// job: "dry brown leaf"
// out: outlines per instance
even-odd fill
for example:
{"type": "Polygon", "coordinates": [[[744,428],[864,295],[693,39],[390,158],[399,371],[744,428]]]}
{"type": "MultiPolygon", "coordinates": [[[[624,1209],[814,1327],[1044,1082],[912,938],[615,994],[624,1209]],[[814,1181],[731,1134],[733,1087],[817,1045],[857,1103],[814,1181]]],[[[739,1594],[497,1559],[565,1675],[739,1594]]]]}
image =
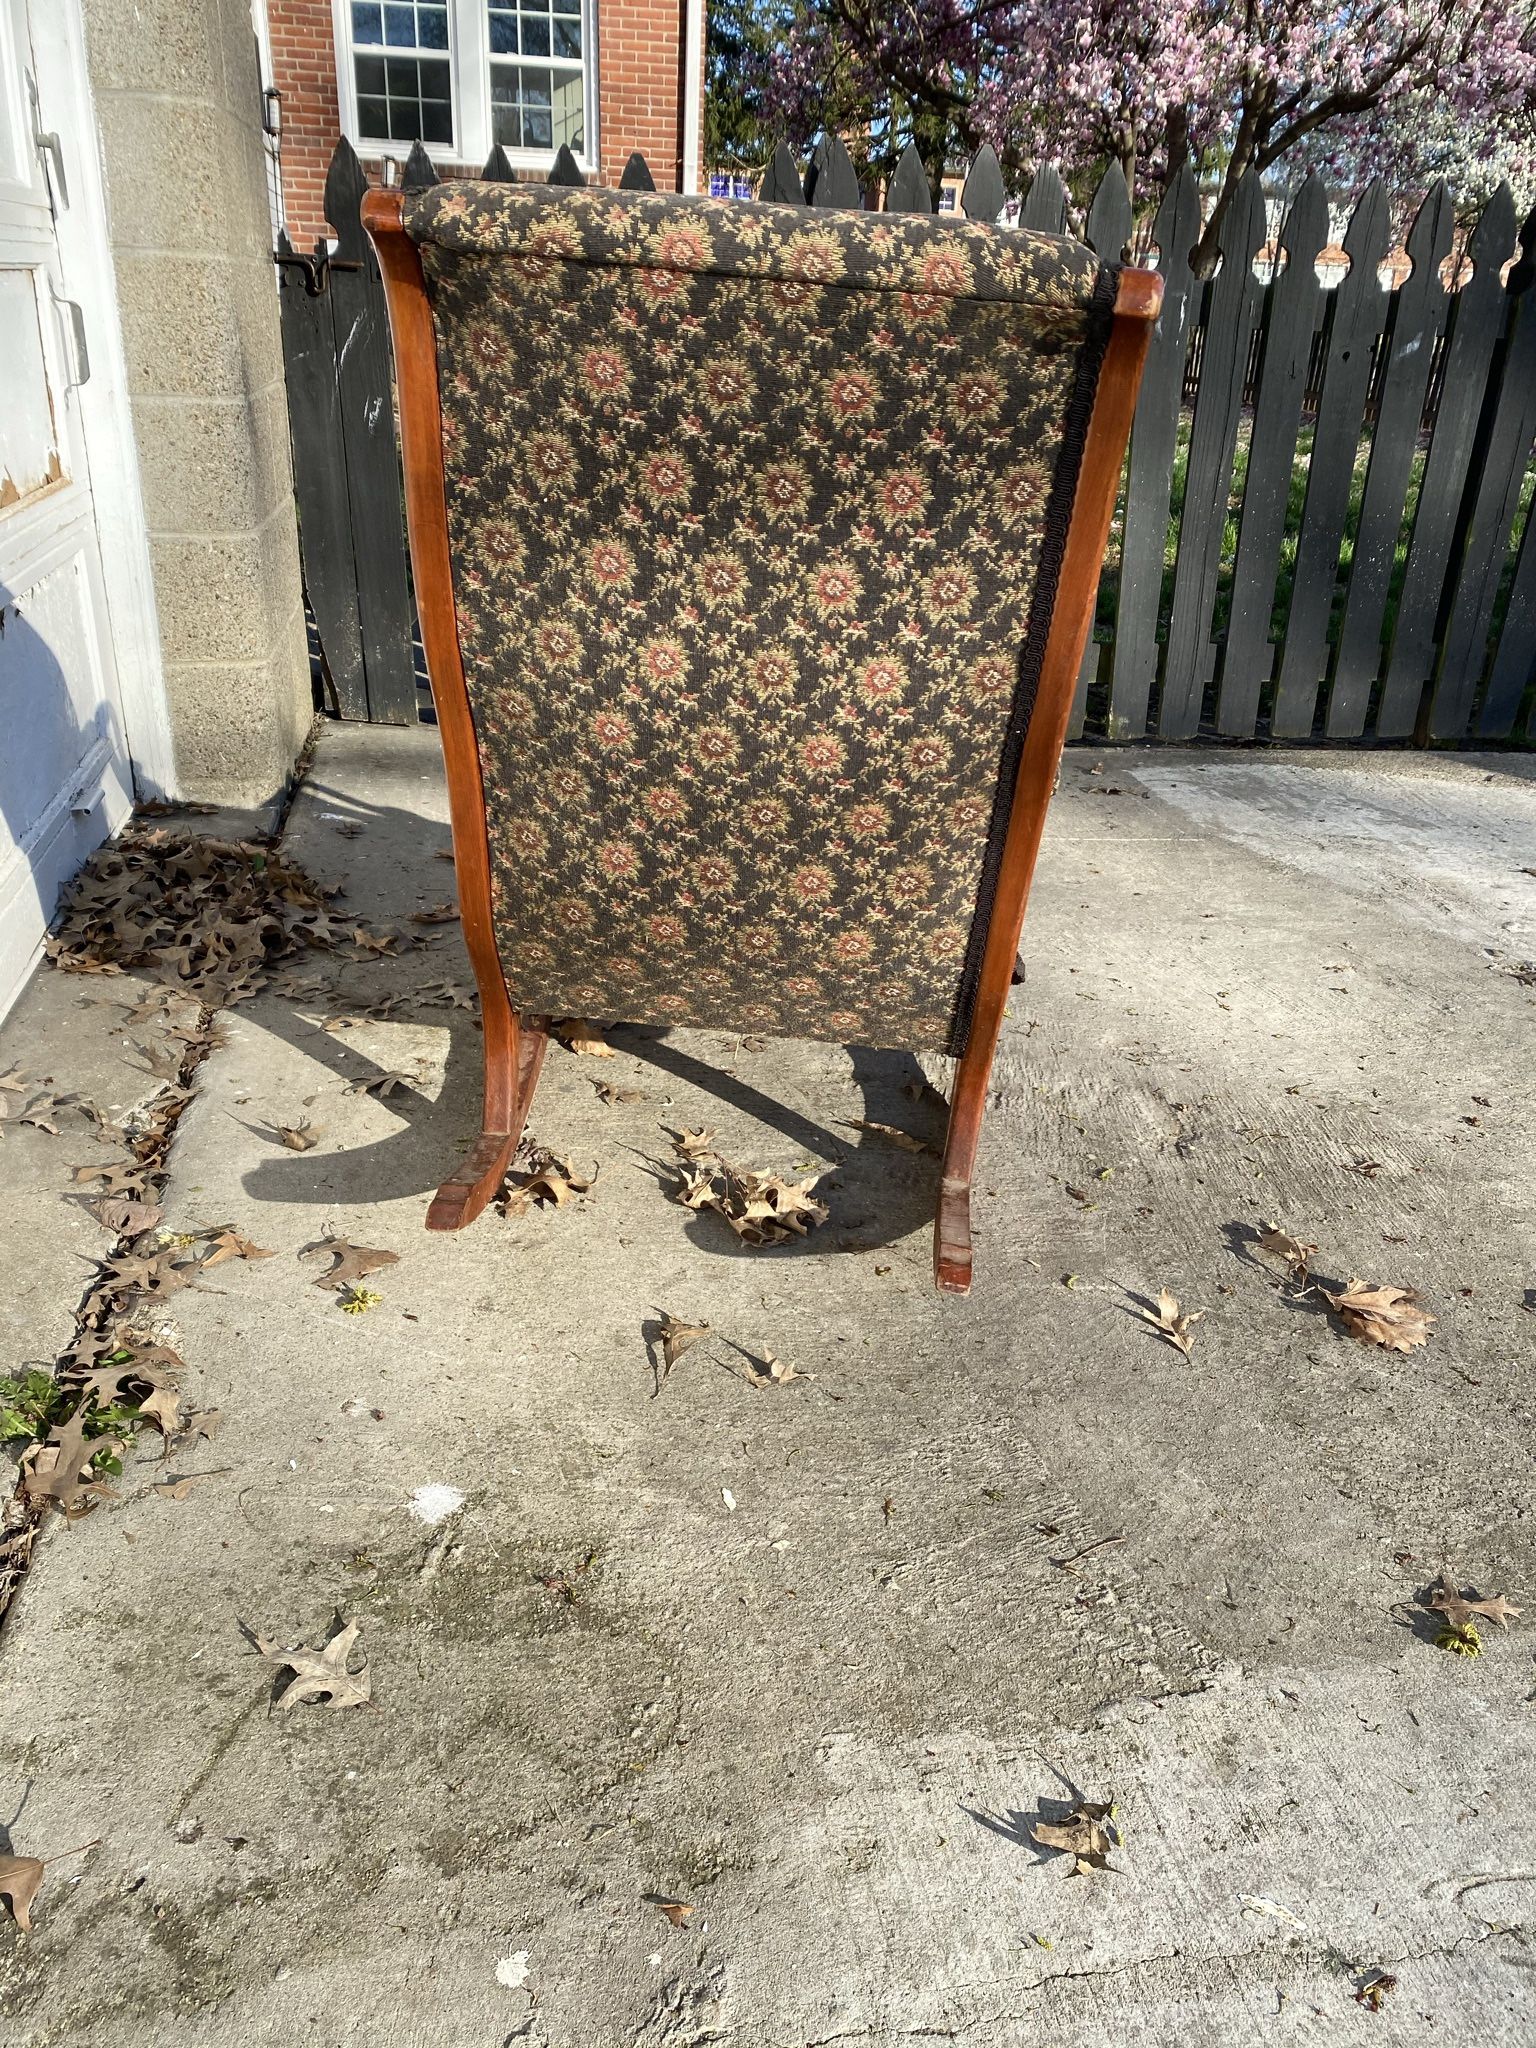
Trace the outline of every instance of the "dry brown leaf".
{"type": "Polygon", "coordinates": [[[683,1928],[696,1909],[694,1904],[671,1899],[656,1897],[651,1901],[675,1928],[683,1928]]]}
{"type": "Polygon", "coordinates": [[[776,1385],[783,1385],[807,1377],[789,1362],[779,1360],[770,1350],[759,1357],[748,1355],[749,1384],[759,1390],[776,1385]]]}
{"type": "Polygon", "coordinates": [[[58,1853],[45,1859],[12,1854],[0,1855],[0,1897],[7,1898],[16,1924],[21,1931],[31,1931],[30,1909],[35,1900],[46,1869],[49,1865],[99,1846],[98,1839],[77,1848],[58,1853]]]}
{"type": "Polygon", "coordinates": [[[59,1110],[74,1103],[77,1098],[72,1095],[60,1096],[46,1091],[16,1113],[11,1120],[20,1126],[30,1126],[52,1136],[61,1135],[55,1117],[59,1110]]]}
{"type": "Polygon", "coordinates": [[[159,1206],[125,1197],[105,1197],[86,1205],[93,1216],[106,1228],[121,1236],[136,1237],[152,1229],[160,1222],[163,1212],[159,1206]]]}
{"type": "Polygon", "coordinates": [[[238,1623],[244,1635],[266,1661],[280,1670],[287,1668],[295,1675],[274,1700],[275,1709],[285,1712],[301,1702],[323,1700],[331,1707],[341,1709],[371,1704],[371,1676],[366,1654],[358,1671],[350,1671],[347,1664],[361,1626],[356,1621],[344,1622],[338,1612],[332,1634],[319,1650],[300,1646],[286,1651],[271,1640],[260,1636],[243,1622],[238,1623]]]}
{"type": "Polygon", "coordinates": [[[437,925],[457,921],[460,913],[457,907],[450,902],[443,902],[412,914],[410,922],[420,925],[437,925]]]}
{"type": "Polygon", "coordinates": [[[1302,1286],[1308,1278],[1309,1259],[1318,1251],[1318,1245],[1302,1241],[1273,1225],[1266,1225],[1259,1238],[1259,1249],[1283,1260],[1287,1266],[1291,1280],[1302,1286]]]}
{"type": "Polygon", "coordinates": [[[1192,1325],[1204,1316],[1205,1310],[1184,1313],[1177,1298],[1166,1289],[1159,1291],[1155,1310],[1140,1306],[1133,1307],[1133,1313],[1156,1331],[1158,1335],[1189,1359],[1192,1349],[1192,1325]]]}
{"type": "Polygon", "coordinates": [[[1081,1801],[1060,1823],[1036,1822],[1031,1829],[1033,1838],[1040,1846],[1070,1854],[1073,1858],[1073,1875],[1085,1875],[1094,1870],[1115,1870],[1108,1860],[1109,1850],[1119,1845],[1117,1833],[1102,1825],[1113,1813],[1112,1804],[1081,1801]]]}
{"type": "Polygon", "coordinates": [[[686,1128],[670,1134],[674,1153],[678,1156],[692,1161],[713,1153],[716,1132],[712,1128],[702,1127],[695,1132],[686,1128]]]}
{"type": "Polygon", "coordinates": [[[345,1092],[349,1094],[371,1093],[381,1098],[387,1098],[397,1088],[402,1086],[414,1089],[420,1086],[421,1076],[417,1073],[400,1070],[389,1070],[370,1077],[360,1078],[347,1083],[345,1092]]]}
{"type": "Polygon", "coordinates": [[[277,1125],[273,1127],[281,1143],[288,1149],[305,1153],[316,1145],[323,1126],[313,1127],[307,1118],[292,1126],[277,1125]]]}
{"type": "Polygon", "coordinates": [[[1416,1290],[1389,1285],[1369,1286],[1354,1277],[1339,1294],[1322,1288],[1323,1294],[1340,1316],[1348,1332],[1357,1340],[1404,1354],[1424,1346],[1435,1316],[1419,1307],[1416,1290]]]}
{"type": "Polygon", "coordinates": [[[182,1425],[179,1392],[167,1385],[157,1385],[139,1402],[138,1415],[155,1423],[166,1437],[174,1436],[182,1425]]]}
{"type": "Polygon", "coordinates": [[[615,1057],[614,1050],[603,1037],[600,1029],[587,1020],[578,1018],[567,1018],[551,1022],[550,1033],[572,1053],[603,1058],[615,1057]]]}
{"type": "Polygon", "coordinates": [[[204,1270],[209,1269],[229,1260],[260,1261],[276,1255],[271,1251],[260,1247],[238,1233],[233,1226],[225,1226],[201,1234],[211,1247],[200,1262],[204,1270]]]}
{"type": "Polygon", "coordinates": [[[915,1153],[937,1156],[937,1148],[925,1140],[889,1124],[868,1120],[848,1120],[847,1127],[881,1137],[902,1149],[915,1153]]]}
{"type": "Polygon", "coordinates": [[[91,1461],[100,1453],[121,1451],[122,1439],[109,1433],[86,1439],[85,1426],[91,1403],[83,1397],[70,1418],[55,1429],[48,1441],[38,1449],[25,1471],[24,1489],[29,1499],[56,1505],[72,1521],[92,1505],[92,1497],[108,1491],[105,1481],[91,1475],[91,1461]]]}
{"type": "Polygon", "coordinates": [[[399,1255],[391,1251],[354,1245],[349,1239],[330,1234],[300,1249],[300,1259],[324,1252],[332,1255],[334,1262],[326,1271],[316,1276],[313,1285],[336,1292],[357,1286],[370,1273],[398,1262],[399,1255]]]}
{"type": "Polygon", "coordinates": [[[648,1099],[643,1090],[621,1087],[614,1083],[601,1081],[594,1084],[599,1099],[606,1104],[623,1104],[643,1101],[648,1099]]]}
{"type": "Polygon", "coordinates": [[[30,1910],[43,1880],[45,1866],[42,1859],[28,1856],[0,1855],[0,1896],[7,1899],[17,1927],[23,1931],[31,1931],[32,1925],[30,1910]]]}
{"type": "Polygon", "coordinates": [[[0,1090],[21,1093],[33,1084],[23,1073],[19,1066],[13,1065],[0,1075],[0,1090]]]}
{"type": "Polygon", "coordinates": [[[222,1426],[222,1409],[214,1409],[190,1411],[183,1420],[175,1440],[177,1448],[186,1448],[200,1439],[211,1440],[222,1426]]]}
{"type": "Polygon", "coordinates": [[[668,1314],[664,1314],[660,1332],[664,1368],[663,1377],[672,1370],[678,1359],[694,1344],[712,1332],[710,1324],[689,1325],[668,1314]]]}
{"type": "Polygon", "coordinates": [[[1428,1606],[1446,1617],[1453,1628],[1464,1629],[1478,1616],[1492,1621],[1507,1630],[1509,1620],[1520,1615],[1523,1609],[1504,1595],[1483,1598],[1475,1593],[1464,1595],[1448,1573],[1443,1573],[1430,1590],[1427,1599],[1428,1606]]]}
{"type": "Polygon", "coordinates": [[[186,1500],[194,1488],[205,1480],[228,1473],[234,1468],[217,1468],[217,1470],[194,1473],[176,1476],[154,1483],[152,1489],[155,1494],[178,1502],[186,1500]]]}
{"type": "Polygon", "coordinates": [[[515,1172],[509,1176],[498,1202],[501,1212],[508,1217],[525,1214],[531,1205],[562,1207],[571,1197],[587,1194],[595,1184],[596,1174],[584,1179],[576,1173],[570,1162],[550,1155],[541,1164],[525,1172],[515,1172]]]}
{"type": "Polygon", "coordinates": [[[72,1180],[79,1184],[99,1179],[103,1184],[103,1191],[107,1194],[131,1193],[136,1195],[142,1193],[150,1172],[149,1166],[130,1161],[116,1161],[103,1164],[90,1164],[71,1167],[72,1180]]]}
{"type": "Polygon", "coordinates": [[[359,949],[375,956],[391,954],[398,948],[399,934],[391,932],[373,934],[362,927],[352,928],[350,935],[359,949]]]}

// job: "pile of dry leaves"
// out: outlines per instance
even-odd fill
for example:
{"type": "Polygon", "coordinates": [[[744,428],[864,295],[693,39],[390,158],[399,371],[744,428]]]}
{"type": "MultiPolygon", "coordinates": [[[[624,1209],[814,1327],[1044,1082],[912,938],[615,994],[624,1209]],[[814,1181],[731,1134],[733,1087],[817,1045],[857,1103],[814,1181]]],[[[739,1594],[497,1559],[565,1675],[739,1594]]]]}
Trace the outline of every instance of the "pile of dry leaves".
{"type": "Polygon", "coordinates": [[[132,833],[99,851],[77,877],[46,950],[56,966],[72,973],[148,971],[214,1009],[249,997],[262,985],[269,962],[298,945],[325,946],[359,938],[357,926],[331,916],[326,901],[338,891],[318,885],[294,863],[258,844],[223,842],[151,829],[132,833]]]}
{"type": "Polygon", "coordinates": [[[713,1130],[685,1130],[673,1136],[673,1150],[683,1162],[673,1196],[679,1204],[695,1211],[711,1211],[722,1216],[741,1242],[753,1248],[789,1242],[826,1223],[829,1213],[827,1206],[812,1195],[822,1174],[813,1174],[800,1181],[733,1165],[713,1148],[713,1130]]]}

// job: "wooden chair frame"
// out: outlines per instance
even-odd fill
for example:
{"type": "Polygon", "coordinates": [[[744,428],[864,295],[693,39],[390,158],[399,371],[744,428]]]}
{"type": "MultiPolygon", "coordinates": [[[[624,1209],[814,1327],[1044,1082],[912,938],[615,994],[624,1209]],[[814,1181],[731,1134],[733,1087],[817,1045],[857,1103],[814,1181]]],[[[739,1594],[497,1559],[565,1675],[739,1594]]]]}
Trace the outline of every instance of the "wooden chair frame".
{"type": "MultiPolygon", "coordinates": [[[[443,742],[462,926],[480,998],[484,1038],[484,1106],[481,1132],[459,1172],[442,1185],[428,1209],[427,1229],[456,1230],[473,1221],[497,1192],[521,1138],[547,1045],[549,1020],[518,1015],[510,1002],[493,929],[489,847],[480,761],[457,633],[448,531],[435,332],[420,257],[403,224],[403,193],[395,188],[369,191],[360,208],[384,277],[394,347],[410,552],[423,644],[443,742]]],[[[972,1283],[970,1192],[986,1097],[1049,800],[1068,726],[1144,360],[1162,299],[1162,279],[1156,274],[1127,268],[1120,275],[1112,326],[1088,429],[1042,669],[1015,785],[968,1043],[957,1063],[934,1234],[934,1273],[939,1289],[963,1295],[972,1283]]]]}

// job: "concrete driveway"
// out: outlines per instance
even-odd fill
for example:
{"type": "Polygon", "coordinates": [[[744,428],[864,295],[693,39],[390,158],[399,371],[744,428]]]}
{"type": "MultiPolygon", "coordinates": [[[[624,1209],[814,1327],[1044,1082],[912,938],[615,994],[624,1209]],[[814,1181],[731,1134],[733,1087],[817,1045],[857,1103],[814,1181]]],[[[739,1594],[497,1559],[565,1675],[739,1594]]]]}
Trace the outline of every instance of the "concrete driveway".
{"type": "MultiPolygon", "coordinates": [[[[429,941],[347,968],[320,954],[224,1019],[171,1152],[166,1228],[232,1223],[275,1257],[226,1263],[166,1306],[192,1397],[224,1426],[173,1470],[213,1475],[174,1501],[147,1433],[112,1502],[42,1540],[0,1640],[0,1808],[18,1854],[102,1845],[47,1872],[31,1934],[0,1926],[0,2031],[10,2046],[428,2048],[965,2044],[1527,2043],[1536,2037],[1536,1713],[1531,1624],[1486,1628],[1477,1658],[1448,1655],[1418,1597],[1443,1567],[1482,1594],[1536,1595],[1531,1468],[1536,1268],[1532,1075],[1536,940],[1536,764],[1511,758],[1072,752],[1052,818],[984,1145],[973,1296],[941,1300],[928,1280],[935,1162],[856,1126],[862,1119],[940,1141],[944,1110],[903,1055],[618,1028],[610,1060],[552,1052],[531,1135],[596,1179],[588,1196],[428,1239],[424,1200],[477,1121],[478,1052],[457,928],[408,921],[452,892],[434,734],[328,727],[284,844],[365,920],[429,941]],[[673,1202],[670,1131],[704,1125],[737,1163],[828,1175],[832,1219],[801,1246],[757,1252],[673,1202]],[[1253,1245],[1265,1221],[1317,1244],[1316,1274],[1417,1287],[1438,1322],[1411,1356],[1363,1346],[1253,1245]],[[359,1622],[373,1705],[272,1710],[273,1679],[237,1625],[287,1644],[323,1642],[337,1611],[359,1622]],[[397,1254],[366,1313],[343,1314],[299,1249],[329,1231],[397,1254]],[[1114,1869],[1081,1875],[1031,1837],[1081,1799],[1115,1804],[1114,1869]],[[1163,1286],[1203,1313],[1188,1360],[1130,1312],[1163,1286]],[[659,1386],[655,1334],[663,1314],[712,1327],[659,1386]],[[270,1134],[305,1117],[319,1142],[297,1154],[270,1134]],[[768,1352],[799,1376],[759,1385],[768,1352]],[[397,1073],[383,1097],[347,1084],[397,1073]]],[[[61,1349],[99,1232],[62,1193],[78,1150],[30,1130],[0,1146],[9,1326],[17,1360],[61,1349]]],[[[120,982],[45,972],[0,1036],[0,1058],[123,1106],[148,1099],[120,982]]]]}

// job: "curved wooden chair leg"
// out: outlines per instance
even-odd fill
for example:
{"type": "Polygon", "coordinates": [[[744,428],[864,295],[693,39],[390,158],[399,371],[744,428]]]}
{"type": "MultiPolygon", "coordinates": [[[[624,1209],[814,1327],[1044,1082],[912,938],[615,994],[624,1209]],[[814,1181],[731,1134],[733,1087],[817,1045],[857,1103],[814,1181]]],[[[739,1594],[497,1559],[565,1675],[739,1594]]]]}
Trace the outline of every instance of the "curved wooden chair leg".
{"type": "Polygon", "coordinates": [[[497,1193],[520,1142],[548,1043],[547,1029],[540,1020],[521,1021],[509,1010],[493,1034],[494,1009],[486,1016],[484,1127],[458,1172],[442,1184],[428,1209],[425,1228],[434,1231],[455,1231],[475,1220],[497,1193]]]}

